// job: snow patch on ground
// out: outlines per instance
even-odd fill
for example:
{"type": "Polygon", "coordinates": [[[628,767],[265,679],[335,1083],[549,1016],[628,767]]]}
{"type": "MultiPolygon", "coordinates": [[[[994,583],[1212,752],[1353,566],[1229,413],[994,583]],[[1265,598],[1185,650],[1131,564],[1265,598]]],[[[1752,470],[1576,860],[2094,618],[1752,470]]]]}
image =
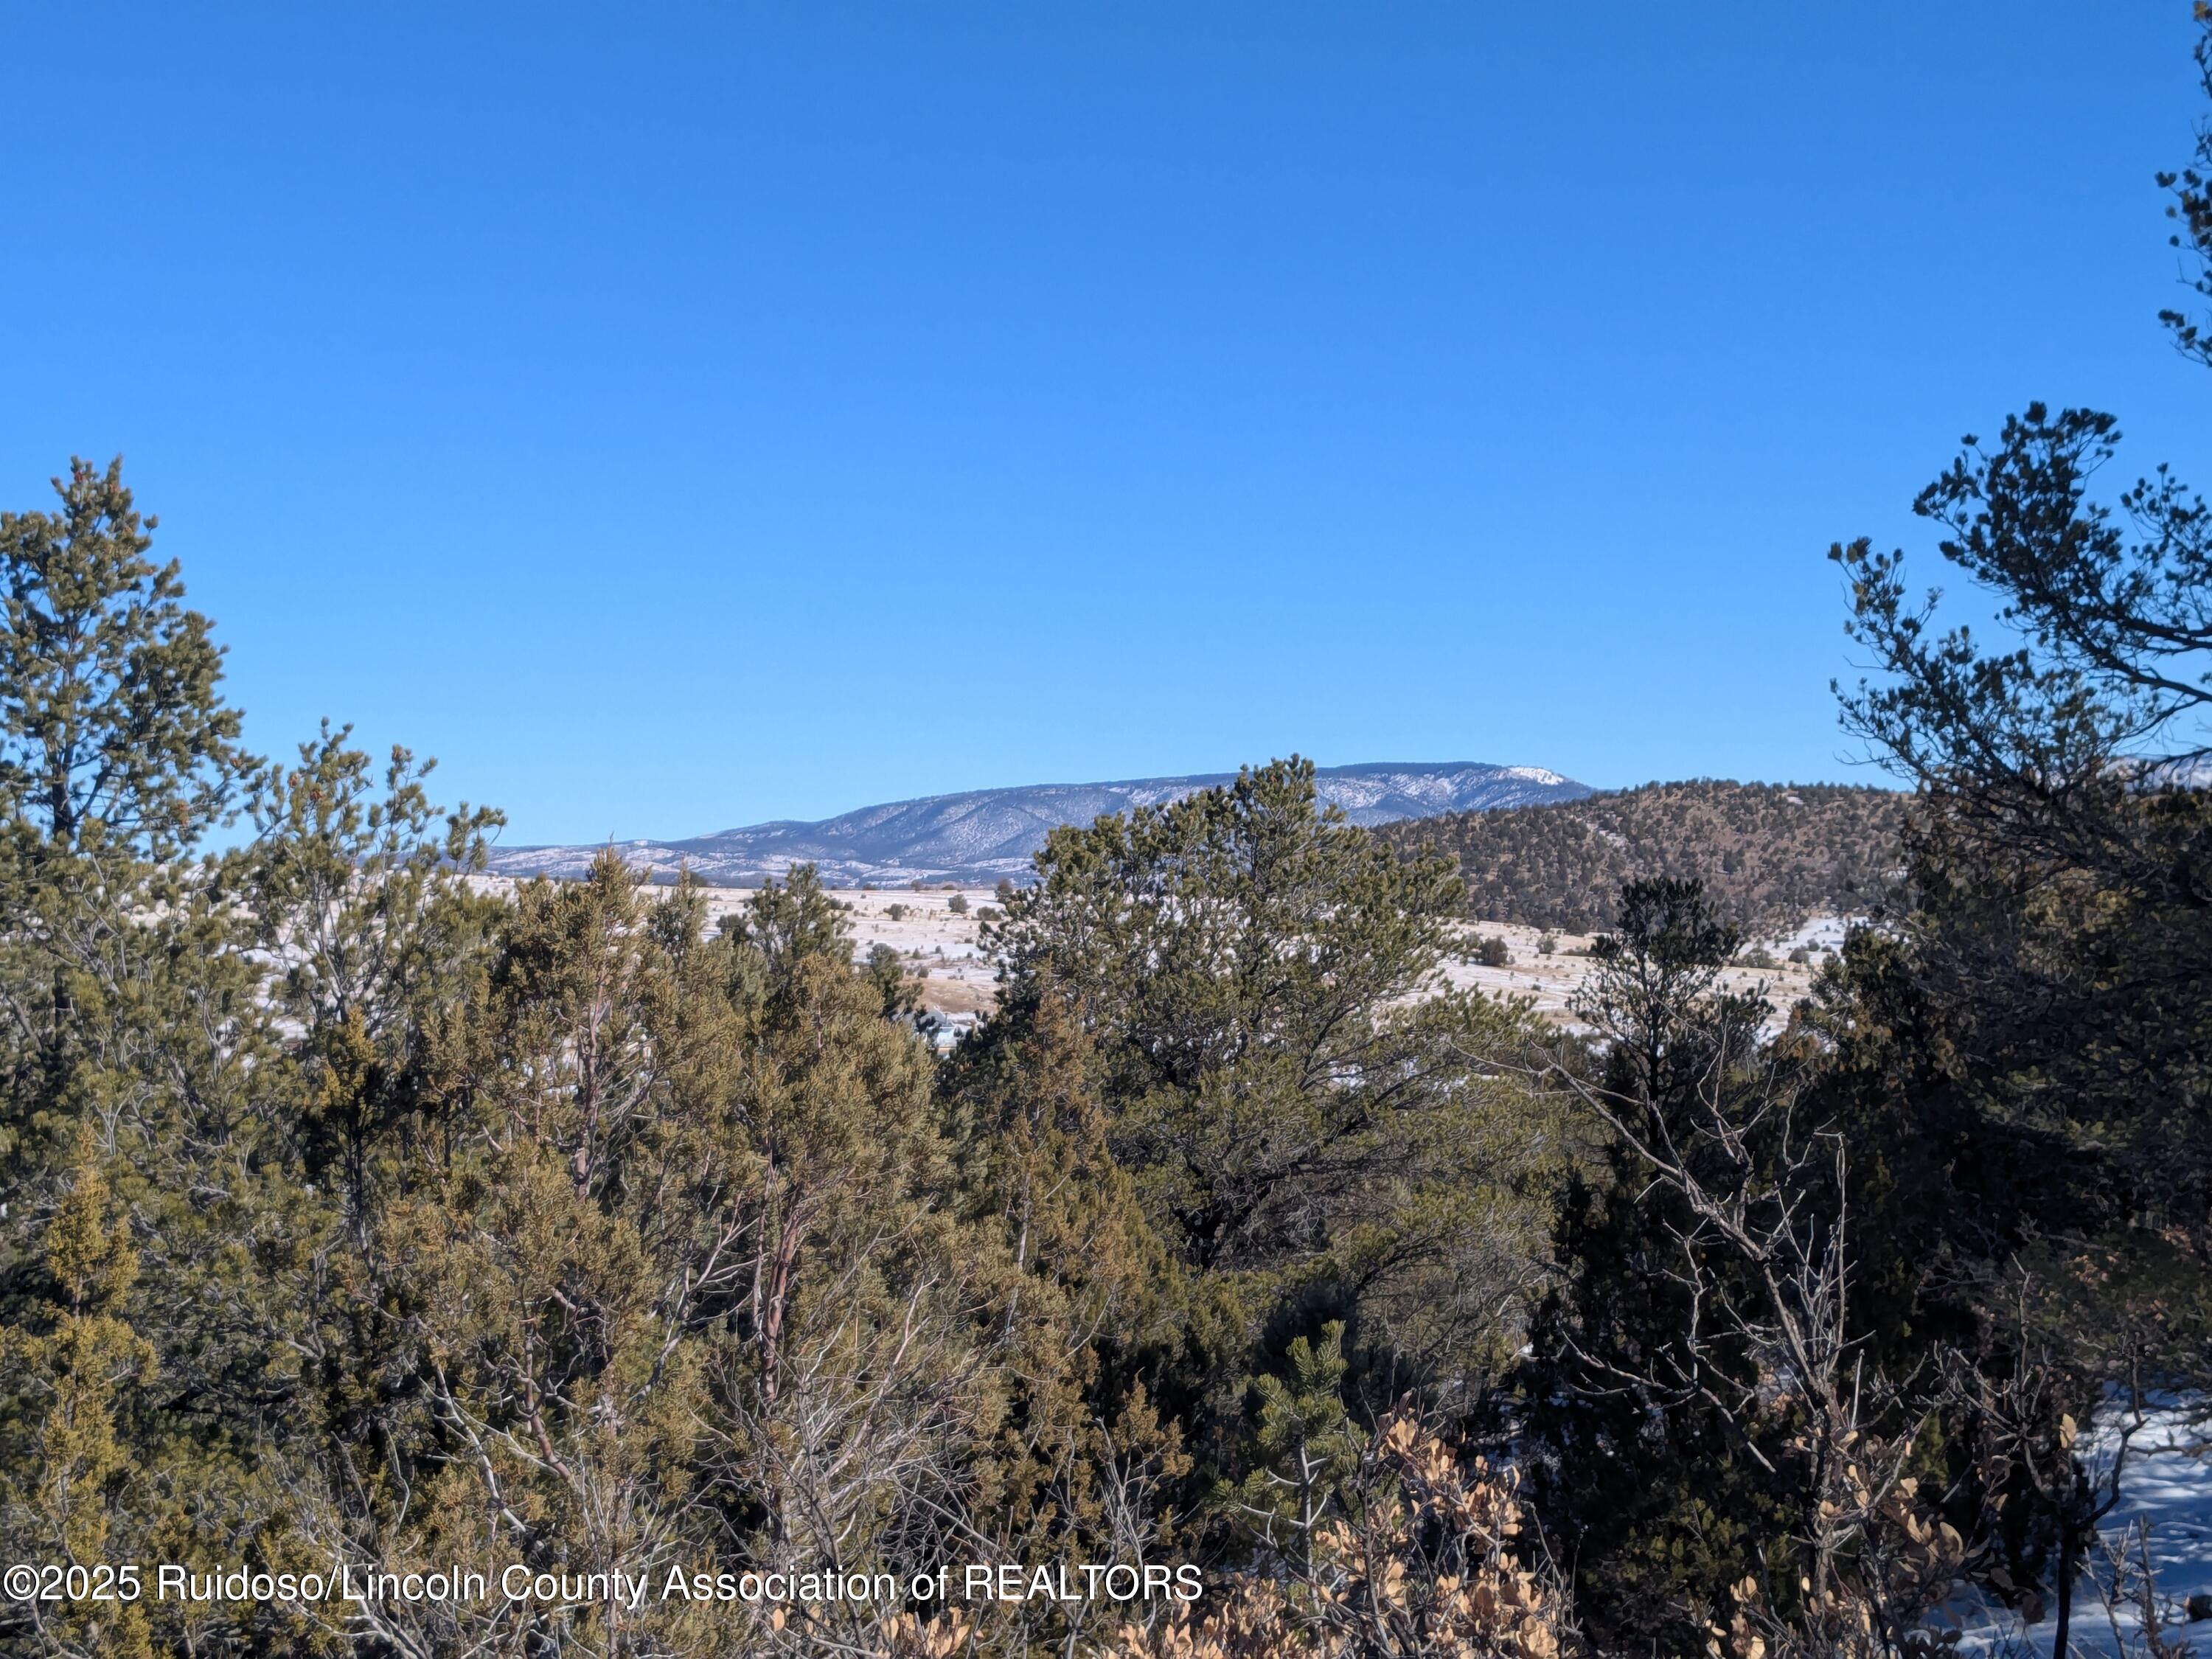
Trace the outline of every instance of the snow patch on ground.
{"type": "MultiPolygon", "coordinates": [[[[2146,1550],[2155,1588],[2154,1603],[2164,1640],[2185,1644],[2199,1654],[2212,1654],[2212,1622],[2188,1623],[2186,1606],[2192,1596],[2212,1596],[2212,1400],[2163,1398],[2147,1408],[2143,1426],[2132,1436],[2121,1471],[2119,1500],[2100,1528],[2106,1550],[2087,1565],[2076,1588],[2069,1649],[2080,1659],[2143,1659],[2150,1651],[2136,1597],[2140,1582],[2133,1577],[2146,1550]],[[2113,1599],[2114,1554],[2125,1562],[2118,1599],[2113,1599]]],[[[2012,1610],[1964,1600],[1934,1626],[1960,1628],[1961,1654],[2051,1659],[2055,1622],[2049,1617],[2029,1627],[2012,1610]]],[[[2094,1474],[2107,1475],[2120,1449],[2119,1425],[2127,1413],[2124,1401],[2115,1396],[2094,1423],[2083,1459],[2094,1474]]]]}
{"type": "Polygon", "coordinates": [[[1776,954],[1786,956],[1790,950],[1801,948],[1819,951],[1840,951],[1845,935],[1851,927],[1863,925],[1866,918],[1819,915],[1808,921],[1796,929],[1769,942],[1767,947],[1776,954]]]}

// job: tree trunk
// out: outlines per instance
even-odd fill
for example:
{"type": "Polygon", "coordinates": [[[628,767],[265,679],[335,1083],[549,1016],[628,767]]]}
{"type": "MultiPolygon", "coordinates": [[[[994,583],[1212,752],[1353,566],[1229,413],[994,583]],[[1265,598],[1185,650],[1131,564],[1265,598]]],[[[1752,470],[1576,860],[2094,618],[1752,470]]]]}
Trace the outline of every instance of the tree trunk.
{"type": "Polygon", "coordinates": [[[2058,1580],[2057,1589],[2057,1608],[2052,1652],[2053,1659],[2067,1659],[2069,1645],[2071,1609],[2076,1565],[2074,1534],[2070,1523],[2061,1537],[2058,1580]]]}

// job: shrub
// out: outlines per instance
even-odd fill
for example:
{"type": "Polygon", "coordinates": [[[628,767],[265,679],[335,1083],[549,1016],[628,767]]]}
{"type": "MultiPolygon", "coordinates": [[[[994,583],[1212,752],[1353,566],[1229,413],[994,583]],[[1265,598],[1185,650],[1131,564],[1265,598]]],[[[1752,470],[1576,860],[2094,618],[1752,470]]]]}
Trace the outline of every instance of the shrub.
{"type": "Polygon", "coordinates": [[[1508,966],[1512,959],[1505,941],[1501,936],[1486,936],[1479,940],[1475,952],[1475,959],[1483,966],[1493,968],[1508,966]]]}
{"type": "Polygon", "coordinates": [[[965,915],[969,908],[969,903],[964,894],[956,891],[948,902],[948,908],[954,915],[965,915]]]}
{"type": "Polygon", "coordinates": [[[900,902],[894,902],[886,907],[885,914],[888,918],[894,921],[902,921],[908,913],[908,906],[900,902]]]}
{"type": "Polygon", "coordinates": [[[1332,1499],[1298,1542],[1254,1571],[1237,1574],[1206,1600],[1210,1612],[1182,1611],[1152,1632],[1126,1625],[1110,1651],[1112,1659],[1318,1659],[1337,1655],[1422,1654],[1445,1659],[1551,1659],[1565,1646],[1563,1601],[1553,1585],[1522,1562],[1519,1542],[1523,1523],[1516,1473],[1469,1459],[1403,1415],[1385,1421],[1355,1462],[1345,1499],[1332,1499]]]}

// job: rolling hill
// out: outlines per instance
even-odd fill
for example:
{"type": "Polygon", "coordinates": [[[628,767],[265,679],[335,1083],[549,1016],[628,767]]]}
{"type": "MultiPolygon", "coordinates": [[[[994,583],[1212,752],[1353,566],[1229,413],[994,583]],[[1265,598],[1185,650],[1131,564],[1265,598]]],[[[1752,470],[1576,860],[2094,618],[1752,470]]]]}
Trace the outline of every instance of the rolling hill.
{"type": "Polygon", "coordinates": [[[1480,813],[1459,812],[1384,826],[1379,832],[1403,851],[1430,843],[1456,857],[1468,888],[1469,915],[1478,919],[1584,933],[1612,926],[1619,887],[1634,877],[1702,877],[1733,919],[1753,933],[1787,930],[1815,913],[1866,914],[1893,877],[1898,836],[1908,796],[1893,791],[1833,785],[1776,785],[1699,781],[1653,784],[1561,802],[1480,813]]]}

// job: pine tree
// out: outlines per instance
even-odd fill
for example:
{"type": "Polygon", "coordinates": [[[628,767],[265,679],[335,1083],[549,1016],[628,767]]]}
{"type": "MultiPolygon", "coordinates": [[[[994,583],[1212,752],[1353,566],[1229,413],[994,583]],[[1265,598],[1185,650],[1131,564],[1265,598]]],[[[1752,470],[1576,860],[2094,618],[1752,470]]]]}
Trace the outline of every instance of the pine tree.
{"type": "Polygon", "coordinates": [[[1343,1491],[1359,1466],[1367,1439],[1345,1407],[1342,1392],[1350,1367],[1342,1352],[1343,1321],[1326,1322],[1317,1340],[1303,1335],[1290,1343],[1283,1373],[1260,1376],[1253,1384],[1257,1407],[1248,1459],[1251,1469],[1239,1484],[1219,1483],[1214,1494],[1214,1506],[1235,1517],[1240,1529],[1256,1536],[1273,1553],[1293,1556],[1302,1571],[1312,1570],[1315,1532],[1341,1503],[1343,1491]]]}
{"type": "Polygon", "coordinates": [[[35,855],[92,855],[107,852],[156,862],[189,850],[228,813],[252,764],[237,745],[240,720],[218,693],[222,656],[206,617],[185,607],[177,564],[156,565],[147,556],[156,520],[138,514],[118,459],[104,471],[73,459],[68,480],[54,480],[60,511],[0,514],[0,794],[35,855]]]}
{"type": "MultiPolygon", "coordinates": [[[[205,932],[173,866],[224,817],[253,763],[237,744],[240,715],[220,697],[221,655],[206,618],[185,608],[177,568],[148,558],[154,521],[138,514],[117,461],[103,471],[74,459],[56,512],[0,513],[0,1214],[39,1213],[84,1112],[104,1099],[111,1118],[118,1082],[112,1062],[135,1045],[118,1023],[126,1005],[143,1001],[179,937],[205,932]]],[[[0,1286],[28,1248],[0,1227],[0,1286]]]]}

